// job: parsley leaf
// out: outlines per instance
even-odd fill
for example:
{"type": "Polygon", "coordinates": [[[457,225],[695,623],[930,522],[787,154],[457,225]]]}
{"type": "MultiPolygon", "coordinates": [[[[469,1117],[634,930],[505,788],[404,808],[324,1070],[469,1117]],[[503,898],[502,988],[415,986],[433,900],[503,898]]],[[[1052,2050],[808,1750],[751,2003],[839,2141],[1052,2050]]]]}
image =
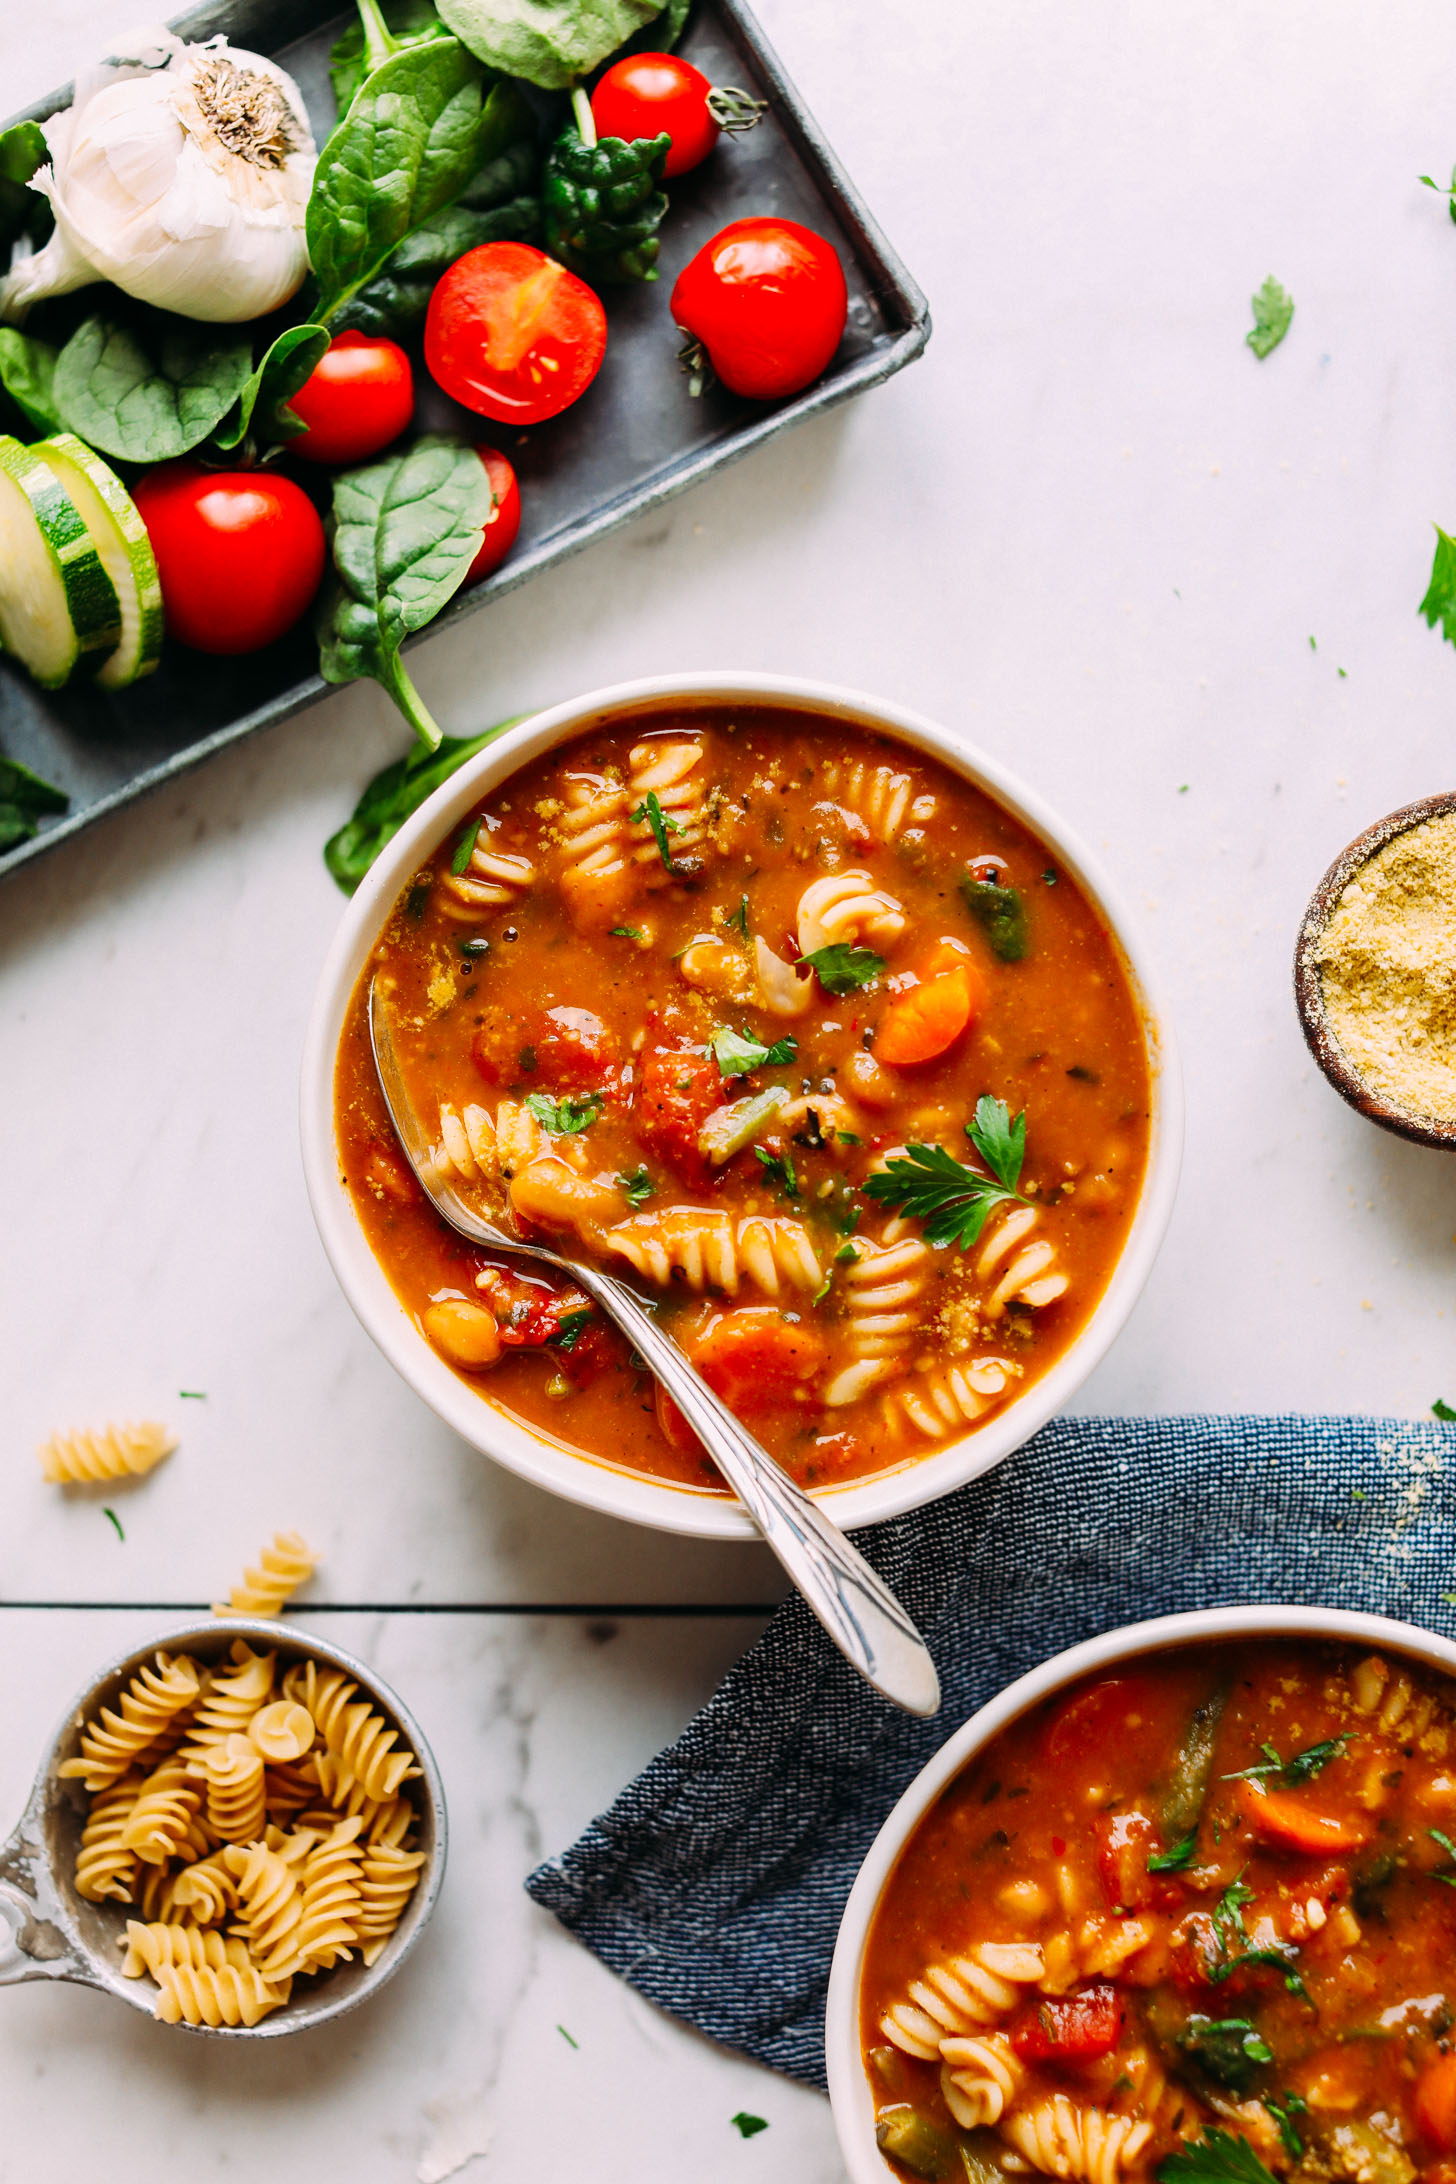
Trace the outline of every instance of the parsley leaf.
{"type": "Polygon", "coordinates": [[[625,937],[640,941],[643,937],[641,929],[629,926],[620,926],[612,929],[610,937],[625,937]]]}
{"type": "Polygon", "coordinates": [[[1257,2067],[1273,2062],[1273,2052],[1250,2019],[1218,2020],[1195,2014],[1178,2037],[1178,2045],[1197,2060],[1212,2078],[1238,2092],[1246,2091],[1257,2067]]]}
{"type": "Polygon", "coordinates": [[[648,791],[643,802],[630,815],[630,823],[635,825],[646,823],[650,828],[656,843],[664,866],[670,874],[674,868],[668,838],[669,833],[682,833],[682,825],[664,815],[656,790],[648,791]]]}
{"type": "Polygon", "coordinates": [[[724,1077],[739,1076],[763,1067],[784,1067],[797,1055],[797,1040],[791,1034],[766,1047],[749,1032],[737,1033],[723,1025],[714,1032],[708,1043],[724,1077]]]}
{"type": "Polygon", "coordinates": [[[619,1174],[615,1180],[629,1204],[635,1211],[654,1195],[654,1186],[646,1166],[642,1163],[634,1174],[619,1174]]]}
{"type": "Polygon", "coordinates": [[[1446,1833],[1434,1828],[1428,1828],[1427,1833],[1447,1854],[1453,1860],[1453,1872],[1435,1872],[1430,1876],[1445,1885],[1456,1887],[1456,1845],[1446,1833]]]}
{"type": "Polygon", "coordinates": [[[1196,1853],[1197,1833],[1196,1826],[1166,1851],[1150,1854],[1147,1860],[1147,1870],[1150,1874],[1184,1870],[1193,1863],[1196,1853]]]}
{"type": "Polygon", "coordinates": [[[464,830],[457,843],[451,859],[451,873],[456,876],[463,874],[474,853],[483,820],[478,814],[464,830]]]}
{"type": "Polygon", "coordinates": [[[1301,2160],[1304,2150],[1303,2143],[1292,2119],[1308,2112],[1308,2103],[1296,2092],[1287,2090],[1282,2104],[1267,2097],[1263,2098],[1263,2105],[1277,2123],[1285,2149],[1293,2160],[1301,2160]]]}
{"type": "Polygon", "coordinates": [[[564,1314],[557,1324],[555,1332],[550,1338],[550,1344],[568,1353],[572,1351],[596,1315],[590,1308],[581,1308],[564,1314]]]}
{"type": "Polygon", "coordinates": [[[1433,629],[1438,627],[1446,640],[1456,644],[1456,541],[1435,524],[1437,542],[1429,585],[1418,611],[1433,629]]]}
{"type": "Polygon", "coordinates": [[[801,1195],[800,1187],[791,1156],[787,1152],[781,1155],[772,1154],[762,1147],[754,1146],[753,1150],[756,1158],[762,1165],[785,1196],[794,1199],[801,1195]]]}
{"type": "Polygon", "coordinates": [[[1253,1899],[1254,1891],[1243,1884],[1244,1867],[1223,1893],[1213,1911],[1212,1918],[1225,1954],[1229,1953],[1231,1930],[1239,1939],[1243,1938],[1242,1908],[1253,1899]]]}
{"type": "Polygon", "coordinates": [[[1251,299],[1255,327],[1245,336],[1247,344],[1259,359],[1264,359],[1282,342],[1289,330],[1294,312],[1294,300],[1271,275],[1251,299]]]}
{"type": "Polygon", "coordinates": [[[1449,217],[1456,223],[1456,167],[1453,168],[1450,184],[1438,184],[1431,176],[1423,174],[1418,178],[1420,182],[1447,198],[1449,217]]]}
{"type": "Polygon", "coordinates": [[[1225,1780],[1275,1778],[1285,1787],[1296,1787],[1310,1780],[1342,1752],[1354,1734],[1347,1732],[1304,1749],[1283,1762],[1275,1747],[1267,1742],[1260,1747],[1266,1753],[1266,1762],[1225,1776],[1225,1780]]]}
{"type": "Polygon", "coordinates": [[[1432,1414],[1439,1420],[1443,1422],[1456,1422],[1456,1409],[1441,1398],[1437,1398],[1431,1405],[1432,1414]]]}
{"type": "Polygon", "coordinates": [[[825,990],[837,996],[862,988],[876,978],[885,967],[885,960],[872,950],[843,943],[833,943],[799,957],[799,962],[816,974],[825,990]]]}
{"type": "Polygon", "coordinates": [[[939,1146],[912,1144],[863,1184],[865,1195],[923,1222],[926,1241],[935,1246],[954,1244],[965,1250],[977,1242],[991,1209],[1004,1202],[1028,1203],[1016,1190],[1025,1151],[1026,1121],[1024,1112],[1013,1121],[1004,1102],[983,1094],[967,1133],[993,1173],[990,1177],[970,1168],[939,1146]]]}
{"type": "Polygon", "coordinates": [[[558,1100],[540,1092],[529,1094],[524,1105],[546,1131],[555,1135],[573,1135],[585,1130],[598,1120],[603,1104],[600,1095],[568,1096],[558,1100]]]}
{"type": "Polygon", "coordinates": [[[745,2112],[739,2112],[730,2119],[733,2126],[737,2128],[742,2138],[748,2139],[769,2128],[768,2120],[745,2112]]]}
{"type": "Polygon", "coordinates": [[[746,942],[748,935],[748,898],[745,892],[741,897],[738,909],[724,920],[727,928],[736,928],[746,942]]]}
{"type": "Polygon", "coordinates": [[[1246,2138],[1210,2126],[1200,2141],[1188,2144],[1162,2161],[1155,2172],[1157,2184],[1274,2184],[1272,2173],[1259,2158],[1246,2138]]]}

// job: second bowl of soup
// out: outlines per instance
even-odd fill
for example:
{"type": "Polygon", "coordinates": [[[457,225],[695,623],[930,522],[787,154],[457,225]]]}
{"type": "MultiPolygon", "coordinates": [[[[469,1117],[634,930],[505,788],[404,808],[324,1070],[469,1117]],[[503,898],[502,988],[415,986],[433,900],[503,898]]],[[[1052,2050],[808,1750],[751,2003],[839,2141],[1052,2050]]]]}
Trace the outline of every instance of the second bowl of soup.
{"type": "Polygon", "coordinates": [[[668,1528],[729,1535],[748,1528],[699,1446],[580,1289],[464,1243],[443,1226],[399,1157],[372,1067],[366,1001],[377,981],[436,1170],[483,1208],[633,1279],[698,1366],[787,1468],[854,1525],[930,1500],[1000,1460],[1063,1403],[1116,1334],[1147,1272],[1170,1211],[1180,1141],[1175,1068],[1133,939],[1068,831],[992,761],[896,709],[812,686],[741,676],[629,685],[538,716],[481,753],[388,846],[347,913],[315,1010],[304,1076],[304,1150],[315,1214],[341,1282],[374,1338],[439,1413],[483,1450],[570,1497],[668,1528]]]}

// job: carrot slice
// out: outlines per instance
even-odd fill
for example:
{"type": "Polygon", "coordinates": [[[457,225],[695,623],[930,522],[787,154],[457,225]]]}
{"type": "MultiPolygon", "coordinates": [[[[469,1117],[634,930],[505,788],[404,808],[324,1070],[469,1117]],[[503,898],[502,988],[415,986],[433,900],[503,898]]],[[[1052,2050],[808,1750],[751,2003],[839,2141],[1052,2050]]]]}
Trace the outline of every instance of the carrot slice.
{"type": "Polygon", "coordinates": [[[1238,1783],[1238,1794],[1246,1816],[1257,1833],[1273,1846],[1312,1854],[1359,1849],[1371,1840],[1371,1830],[1359,1817],[1337,1818],[1315,1811],[1300,1798],[1288,1792],[1262,1789],[1250,1780],[1238,1783]]]}
{"type": "Polygon", "coordinates": [[[966,1031],[976,1004],[970,966],[956,966],[903,993],[889,1006],[877,1029],[874,1050],[876,1060],[893,1067],[913,1066],[938,1058],[966,1031]]]}
{"type": "Polygon", "coordinates": [[[1431,2061],[1416,2082],[1414,2104],[1416,2120],[1422,2136],[1444,2155],[1456,2151],[1456,2054],[1448,2054],[1431,2061]]]}

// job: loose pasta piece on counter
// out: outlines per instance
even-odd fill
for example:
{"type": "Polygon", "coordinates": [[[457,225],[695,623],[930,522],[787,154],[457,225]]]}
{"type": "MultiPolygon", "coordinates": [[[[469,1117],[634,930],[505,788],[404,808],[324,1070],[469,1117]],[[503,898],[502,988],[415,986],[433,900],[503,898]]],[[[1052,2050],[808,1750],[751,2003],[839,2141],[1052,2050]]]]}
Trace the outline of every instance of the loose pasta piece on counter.
{"type": "Polygon", "coordinates": [[[214,1604],[212,1612],[219,1616],[278,1617],[285,1601],[311,1577],[318,1563],[299,1533],[276,1533],[271,1544],[262,1548],[257,1565],[246,1569],[242,1583],[234,1587],[226,1603],[214,1604]]]}
{"type": "Polygon", "coordinates": [[[178,1448],[178,1436],[161,1423],[143,1422],[108,1426],[100,1430],[54,1434],[39,1450],[46,1482],[61,1484],[84,1484],[146,1474],[178,1448]]]}

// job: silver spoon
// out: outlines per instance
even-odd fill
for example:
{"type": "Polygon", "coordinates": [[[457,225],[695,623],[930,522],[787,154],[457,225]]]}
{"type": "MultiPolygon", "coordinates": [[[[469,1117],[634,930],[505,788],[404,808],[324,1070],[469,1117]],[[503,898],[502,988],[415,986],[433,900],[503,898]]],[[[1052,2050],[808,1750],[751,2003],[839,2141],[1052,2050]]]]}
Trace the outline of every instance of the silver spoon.
{"type": "Polygon", "coordinates": [[[755,1440],[686,1359],[627,1284],[596,1266],[519,1238],[481,1218],[434,1170],[430,1142],[413,1109],[376,979],[369,992],[370,1033],[379,1082],[398,1140],[416,1178],[443,1219],[468,1240],[491,1249],[532,1258],[568,1274],[616,1324],[673,1399],[816,1617],[851,1665],[881,1694],[911,1714],[929,1717],[941,1703],[937,1671],[923,1640],[906,1612],[841,1531],[755,1440]]]}

